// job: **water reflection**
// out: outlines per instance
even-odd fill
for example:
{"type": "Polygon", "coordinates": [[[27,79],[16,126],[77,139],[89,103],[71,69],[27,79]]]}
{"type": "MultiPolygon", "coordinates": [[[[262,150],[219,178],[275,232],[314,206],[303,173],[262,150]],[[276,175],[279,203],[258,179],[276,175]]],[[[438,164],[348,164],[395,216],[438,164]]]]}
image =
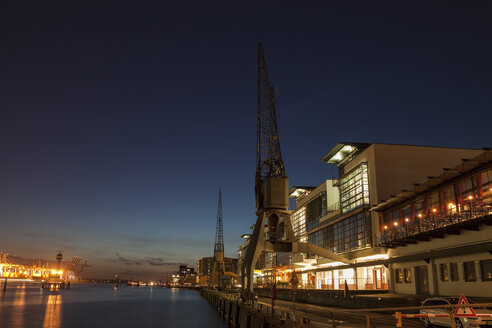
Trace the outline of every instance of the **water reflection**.
{"type": "Polygon", "coordinates": [[[62,296],[59,294],[49,294],[46,305],[43,323],[42,328],[58,328],[62,326],[61,310],[62,300],[62,296]]]}
{"type": "Polygon", "coordinates": [[[14,300],[12,304],[16,306],[14,311],[11,311],[11,316],[12,328],[16,327],[20,328],[24,327],[25,310],[26,300],[26,292],[25,285],[21,285],[16,288],[14,295],[14,300]]]}
{"type": "Polygon", "coordinates": [[[67,290],[53,291],[40,288],[40,284],[27,284],[18,288],[16,284],[11,283],[4,295],[0,289],[0,328],[59,328],[63,327],[72,328],[98,328],[102,327],[137,328],[165,327],[170,328],[226,328],[220,317],[201,295],[195,291],[164,288],[136,288],[123,286],[115,291],[112,285],[76,285],[67,290]]]}

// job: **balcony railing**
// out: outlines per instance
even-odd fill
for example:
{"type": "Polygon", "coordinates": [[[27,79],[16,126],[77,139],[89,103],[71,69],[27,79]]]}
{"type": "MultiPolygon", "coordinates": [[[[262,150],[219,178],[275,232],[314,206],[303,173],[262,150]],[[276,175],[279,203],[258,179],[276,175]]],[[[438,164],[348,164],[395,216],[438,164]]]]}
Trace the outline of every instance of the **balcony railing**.
{"type": "Polygon", "coordinates": [[[412,221],[394,224],[393,226],[385,226],[386,229],[381,233],[377,235],[377,242],[378,246],[398,246],[407,242],[418,240],[427,236],[432,237],[432,233],[440,233],[457,234],[455,231],[461,227],[469,228],[473,228],[474,224],[477,224],[481,221],[492,221],[492,206],[476,206],[471,209],[457,212],[445,216],[432,213],[427,216],[423,216],[412,221]]]}

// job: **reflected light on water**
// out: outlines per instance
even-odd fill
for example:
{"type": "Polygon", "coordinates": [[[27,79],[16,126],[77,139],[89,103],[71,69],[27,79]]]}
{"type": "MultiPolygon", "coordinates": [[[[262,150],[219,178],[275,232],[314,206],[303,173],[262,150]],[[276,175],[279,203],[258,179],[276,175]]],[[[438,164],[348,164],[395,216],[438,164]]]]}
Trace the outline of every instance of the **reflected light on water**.
{"type": "Polygon", "coordinates": [[[62,301],[62,296],[58,294],[50,294],[47,301],[46,306],[44,318],[42,328],[57,328],[62,327],[61,309],[62,301]]]}
{"type": "Polygon", "coordinates": [[[14,299],[12,305],[17,306],[13,312],[12,310],[12,321],[13,327],[17,327],[21,328],[24,327],[25,308],[26,302],[26,290],[24,284],[22,287],[18,286],[15,292],[15,294],[14,299]]]}

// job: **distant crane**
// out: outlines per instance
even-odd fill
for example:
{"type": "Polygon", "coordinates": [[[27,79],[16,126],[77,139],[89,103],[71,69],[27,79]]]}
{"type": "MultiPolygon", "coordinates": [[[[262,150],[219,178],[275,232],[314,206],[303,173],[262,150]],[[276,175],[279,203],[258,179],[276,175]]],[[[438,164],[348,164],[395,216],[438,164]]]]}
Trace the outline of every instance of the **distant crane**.
{"type": "Polygon", "coordinates": [[[248,292],[253,292],[253,271],[258,259],[262,252],[276,252],[311,253],[346,263],[354,262],[318,246],[295,241],[291,223],[288,199],[289,182],[281,154],[277,120],[277,114],[274,88],[270,84],[267,72],[263,49],[260,42],[258,46],[258,75],[257,98],[257,162],[255,182],[256,213],[257,219],[253,233],[249,239],[249,243],[241,270],[243,289],[248,292]],[[264,233],[267,226],[267,234],[264,233]]]}
{"type": "Polygon", "coordinates": [[[212,273],[212,285],[216,286],[220,285],[220,276],[225,274],[224,253],[223,229],[222,206],[222,202],[221,189],[219,188],[217,217],[216,230],[214,249],[214,263],[212,273]]]}
{"type": "Polygon", "coordinates": [[[74,273],[75,276],[77,272],[77,267],[79,264],[81,260],[82,259],[78,256],[74,256],[72,260],[68,265],[67,267],[67,271],[70,271],[74,273]]]}

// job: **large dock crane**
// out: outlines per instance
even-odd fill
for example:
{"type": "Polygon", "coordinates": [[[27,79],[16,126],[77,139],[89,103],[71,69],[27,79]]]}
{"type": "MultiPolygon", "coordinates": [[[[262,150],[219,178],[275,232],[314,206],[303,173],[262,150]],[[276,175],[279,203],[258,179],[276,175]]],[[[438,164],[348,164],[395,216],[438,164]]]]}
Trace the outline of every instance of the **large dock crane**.
{"type": "Polygon", "coordinates": [[[212,274],[212,286],[220,286],[220,277],[225,274],[224,252],[223,231],[222,204],[222,200],[221,189],[219,189],[217,218],[216,229],[215,241],[214,248],[214,258],[212,274]]]}
{"type": "Polygon", "coordinates": [[[238,276],[234,273],[226,270],[224,251],[223,228],[222,203],[222,196],[221,189],[219,189],[217,218],[216,229],[215,241],[214,248],[214,259],[210,285],[216,287],[227,288],[232,286],[232,279],[238,276]]]}
{"type": "Polygon", "coordinates": [[[241,270],[243,291],[253,292],[253,272],[258,259],[262,252],[281,252],[306,253],[318,255],[348,264],[354,262],[316,245],[295,241],[290,218],[291,213],[288,209],[289,204],[288,199],[289,182],[281,154],[277,120],[277,114],[274,88],[269,81],[261,42],[258,46],[258,76],[257,99],[257,162],[255,182],[256,213],[257,219],[249,243],[241,270]]]}

